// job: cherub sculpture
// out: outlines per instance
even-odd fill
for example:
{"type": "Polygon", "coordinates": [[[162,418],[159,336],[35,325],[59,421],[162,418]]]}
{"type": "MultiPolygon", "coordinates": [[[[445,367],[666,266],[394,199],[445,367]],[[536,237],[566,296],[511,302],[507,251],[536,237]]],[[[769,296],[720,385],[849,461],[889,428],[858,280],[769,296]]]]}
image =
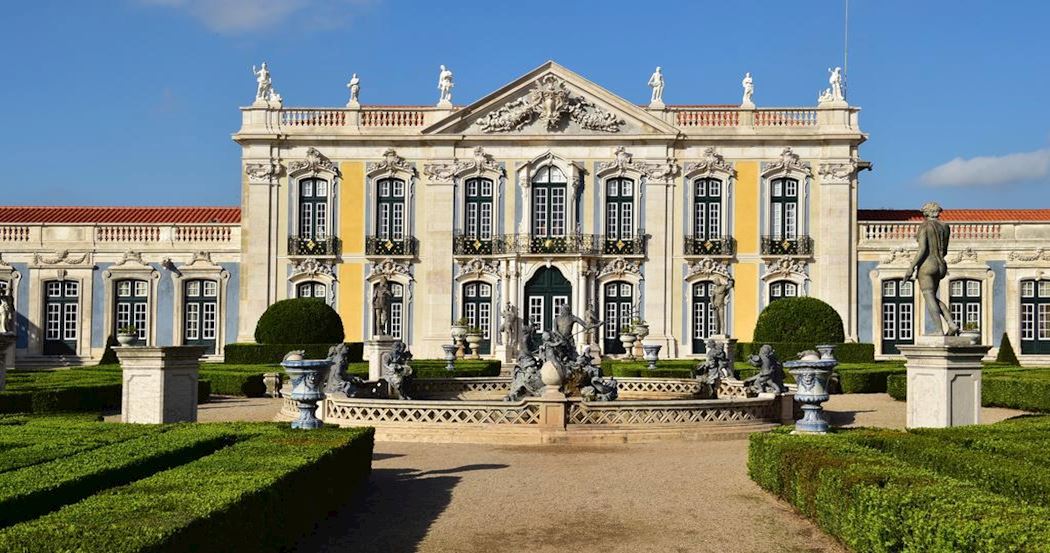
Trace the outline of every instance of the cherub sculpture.
{"type": "Polygon", "coordinates": [[[750,356],[749,363],[760,370],[757,374],[744,381],[745,387],[755,393],[768,393],[781,394],[787,391],[784,381],[784,373],[783,366],[776,356],[775,350],[770,345],[766,344],[761,346],[759,354],[750,356]]]}

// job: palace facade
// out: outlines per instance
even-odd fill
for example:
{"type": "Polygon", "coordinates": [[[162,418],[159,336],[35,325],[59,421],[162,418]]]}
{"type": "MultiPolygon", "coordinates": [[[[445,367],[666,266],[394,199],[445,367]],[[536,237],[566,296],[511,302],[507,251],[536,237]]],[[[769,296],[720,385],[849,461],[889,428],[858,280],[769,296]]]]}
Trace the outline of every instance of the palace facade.
{"type": "MultiPolygon", "coordinates": [[[[902,276],[912,251],[916,212],[857,210],[858,172],[871,167],[860,155],[859,108],[826,96],[814,107],[768,108],[693,105],[633,104],[554,62],[548,62],[467,106],[360,106],[354,97],[346,108],[284,108],[279,96],[262,98],[242,110],[242,126],[232,137],[242,148],[241,208],[0,208],[0,284],[12,292],[18,314],[18,355],[28,364],[56,354],[74,361],[98,357],[117,326],[135,323],[146,342],[160,344],[201,343],[220,359],[225,342],[251,341],[256,321],[269,304],[288,297],[323,297],[341,314],[348,341],[364,341],[376,332],[369,307],[373,285],[386,278],[394,292],[390,333],[408,343],[417,358],[440,358],[452,322],[464,318],[484,333],[483,355],[504,358],[499,314],[509,303],[544,327],[562,303],[579,315],[593,308],[604,321],[602,348],[608,356],[622,352],[618,331],[638,316],[649,324],[648,343],[662,344],[661,357],[697,356],[712,328],[711,292],[715,284],[729,282],[728,334],[747,342],[763,307],[785,296],[808,295],[827,301],[841,314],[847,339],[875,343],[878,355],[890,357],[922,327],[922,301],[902,276]]],[[[1007,332],[1026,362],[1050,361],[1050,280],[1042,280],[1042,270],[1050,269],[1050,211],[947,210],[944,217],[952,224],[951,281],[943,292],[954,316],[977,327],[989,344],[1007,332]]]]}

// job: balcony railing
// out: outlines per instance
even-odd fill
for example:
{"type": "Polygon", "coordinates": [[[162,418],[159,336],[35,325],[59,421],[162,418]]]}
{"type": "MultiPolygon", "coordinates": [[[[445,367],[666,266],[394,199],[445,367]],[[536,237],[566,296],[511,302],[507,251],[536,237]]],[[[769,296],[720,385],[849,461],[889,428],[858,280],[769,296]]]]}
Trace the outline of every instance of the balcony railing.
{"type": "Polygon", "coordinates": [[[453,238],[453,255],[493,255],[493,239],[490,237],[480,237],[456,233],[453,238]]]}
{"type": "Polygon", "coordinates": [[[807,236],[799,236],[791,238],[787,238],[767,236],[763,236],[761,240],[761,253],[764,255],[811,255],[813,252],[813,242],[811,238],[807,236]]]}
{"type": "Polygon", "coordinates": [[[735,251],[735,242],[733,238],[729,237],[723,237],[705,238],[693,236],[686,236],[684,239],[684,254],[698,256],[732,256],[735,251]]]}
{"type": "Polygon", "coordinates": [[[528,235],[498,235],[488,238],[470,236],[456,233],[453,239],[453,254],[458,255],[527,255],[532,254],[549,255],[587,255],[591,256],[606,255],[644,255],[646,251],[647,236],[640,230],[634,237],[618,238],[605,235],[573,234],[552,237],[528,235]]]}
{"type": "Polygon", "coordinates": [[[413,257],[417,255],[418,251],[418,242],[416,238],[412,236],[407,236],[400,238],[393,238],[374,236],[367,236],[365,243],[365,254],[369,256],[406,256],[413,257]]]}
{"type": "MultiPolygon", "coordinates": [[[[914,241],[919,224],[915,222],[860,222],[862,240],[881,241],[914,241]]],[[[999,223],[950,223],[951,236],[952,240],[998,240],[1003,238],[1003,225],[999,223]]]]}
{"type": "Polygon", "coordinates": [[[647,235],[640,229],[634,236],[621,238],[618,237],[604,236],[604,241],[603,254],[610,255],[644,255],[646,251],[647,235]]]}
{"type": "Polygon", "coordinates": [[[294,256],[336,256],[339,252],[339,241],[337,237],[314,238],[295,236],[290,236],[288,243],[288,254],[294,256]]]}

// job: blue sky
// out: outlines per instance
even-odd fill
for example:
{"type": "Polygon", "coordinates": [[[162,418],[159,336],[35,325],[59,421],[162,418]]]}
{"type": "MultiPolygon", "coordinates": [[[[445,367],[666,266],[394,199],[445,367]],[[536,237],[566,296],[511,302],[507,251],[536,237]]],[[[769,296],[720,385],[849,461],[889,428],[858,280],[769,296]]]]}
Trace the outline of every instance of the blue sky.
{"type": "MultiPolygon", "coordinates": [[[[444,63],[456,73],[455,103],[470,102],[551,58],[632,101],[648,101],[646,82],[655,64],[665,68],[667,103],[739,103],[742,73],[753,72],[758,106],[813,105],[829,66],[842,64],[842,0],[677,2],[545,1],[513,2],[358,0],[126,0],[5,2],[0,28],[3,75],[0,88],[0,193],[4,204],[98,205],[236,205],[239,201],[239,149],[228,137],[239,127],[238,106],[249,104],[255,92],[251,64],[268,60],[278,89],[289,106],[342,106],[350,72],[361,75],[363,103],[432,104],[438,65],[444,63]]],[[[1050,207],[1050,4],[1038,2],[850,0],[849,102],[862,107],[861,125],[872,137],[861,149],[876,171],[862,174],[860,207],[914,208],[933,198],[950,207],[1050,207]]]]}

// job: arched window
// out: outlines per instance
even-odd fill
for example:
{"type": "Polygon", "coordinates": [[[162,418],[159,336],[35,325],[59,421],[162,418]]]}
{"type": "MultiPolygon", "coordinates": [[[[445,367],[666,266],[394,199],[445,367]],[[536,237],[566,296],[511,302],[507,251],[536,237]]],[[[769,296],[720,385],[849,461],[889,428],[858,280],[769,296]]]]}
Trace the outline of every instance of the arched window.
{"type": "Polygon", "coordinates": [[[299,196],[299,234],[300,238],[320,240],[328,237],[330,221],[328,205],[328,182],[318,178],[308,178],[300,181],[299,196]]]}
{"type": "Polygon", "coordinates": [[[788,178],[773,179],[770,185],[770,193],[771,211],[770,222],[771,226],[770,233],[773,239],[777,240],[781,239],[792,240],[798,237],[798,201],[799,193],[797,180],[788,178]]]}
{"type": "Polygon", "coordinates": [[[465,210],[464,231],[466,236],[486,240],[491,239],[493,223],[493,183],[490,179],[480,178],[471,178],[465,182],[465,210]]]}
{"type": "Polygon", "coordinates": [[[78,325],[80,320],[79,313],[79,283],[71,280],[54,280],[44,282],[45,328],[43,350],[44,355],[77,355],[78,325]]]}
{"type": "Polygon", "coordinates": [[[627,178],[611,178],[606,181],[606,209],[605,228],[606,240],[627,240],[632,238],[635,223],[634,210],[634,181],[627,178]]]}
{"type": "Polygon", "coordinates": [[[486,354],[491,353],[491,341],[490,334],[492,303],[492,286],[485,282],[467,282],[463,287],[462,309],[463,317],[467,319],[468,325],[481,331],[483,340],[479,345],[479,353],[486,354]]]}
{"type": "Polygon", "coordinates": [[[914,344],[914,284],[912,280],[898,279],[888,279],[882,281],[882,318],[881,322],[882,334],[881,353],[888,355],[900,354],[897,345],[907,345],[914,344]]]}
{"type": "Polygon", "coordinates": [[[149,284],[146,280],[128,279],[115,281],[114,324],[113,333],[116,334],[120,329],[130,326],[134,326],[139,340],[148,341],[149,297],[149,284]]]}
{"type": "Polygon", "coordinates": [[[214,280],[200,279],[192,279],[183,283],[184,288],[183,339],[185,345],[202,346],[206,348],[206,353],[216,353],[218,322],[218,282],[214,280]]]}
{"type": "Polygon", "coordinates": [[[603,352],[610,354],[620,354],[625,353],[623,345],[619,338],[620,333],[624,328],[629,327],[632,319],[633,311],[634,293],[632,284],[624,281],[615,281],[604,284],[604,335],[603,352]]]}
{"type": "Polygon", "coordinates": [[[774,301],[787,297],[794,297],[798,296],[798,286],[795,282],[784,280],[777,281],[774,281],[769,284],[769,302],[772,303],[774,301]]]}
{"type": "Polygon", "coordinates": [[[974,279],[956,279],[949,282],[949,305],[950,315],[955,325],[960,329],[977,331],[981,331],[982,295],[982,288],[981,281],[974,279]]]}
{"type": "Polygon", "coordinates": [[[324,283],[315,281],[307,281],[305,282],[301,282],[296,285],[296,297],[301,298],[314,298],[327,299],[327,287],[324,283]]]}
{"type": "Polygon", "coordinates": [[[567,180],[563,172],[555,166],[543,166],[532,179],[532,235],[540,237],[556,237],[565,236],[567,224],[567,180]]]}
{"type": "Polygon", "coordinates": [[[376,186],[376,197],[377,201],[376,212],[376,236],[381,239],[402,240],[405,235],[405,182],[399,179],[385,178],[377,181],[376,186]]]}
{"type": "Polygon", "coordinates": [[[1050,281],[1044,280],[1027,279],[1021,281],[1021,319],[1020,323],[1021,349],[1021,354],[1050,354],[1050,281]]]}
{"type": "Polygon", "coordinates": [[[694,180],[694,214],[693,237],[702,240],[717,240],[722,238],[722,181],[712,178],[702,178],[694,180]]]}

